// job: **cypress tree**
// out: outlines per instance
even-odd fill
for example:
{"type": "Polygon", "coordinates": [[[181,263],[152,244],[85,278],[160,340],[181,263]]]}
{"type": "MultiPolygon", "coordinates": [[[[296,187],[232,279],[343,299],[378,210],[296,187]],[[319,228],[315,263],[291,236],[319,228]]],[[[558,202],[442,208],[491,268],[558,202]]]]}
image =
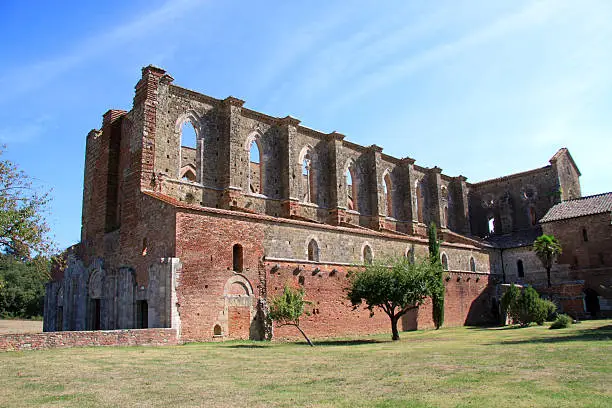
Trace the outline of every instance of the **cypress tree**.
{"type": "Polygon", "coordinates": [[[432,316],[436,329],[438,329],[443,325],[444,319],[444,304],[445,288],[443,280],[443,269],[440,260],[440,244],[437,238],[437,231],[436,224],[432,222],[428,229],[429,247],[430,263],[436,266],[437,277],[436,281],[437,283],[436,288],[433,292],[432,297],[432,316]]]}

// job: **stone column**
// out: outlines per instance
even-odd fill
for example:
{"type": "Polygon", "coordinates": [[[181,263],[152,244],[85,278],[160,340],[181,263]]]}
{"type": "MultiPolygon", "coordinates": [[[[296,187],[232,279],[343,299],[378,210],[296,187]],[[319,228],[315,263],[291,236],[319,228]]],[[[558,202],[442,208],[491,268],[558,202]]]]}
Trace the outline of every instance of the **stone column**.
{"type": "Polygon", "coordinates": [[[370,169],[371,171],[368,189],[370,193],[370,200],[372,212],[371,223],[370,222],[371,228],[378,230],[384,228],[386,213],[385,209],[386,201],[382,196],[384,192],[382,185],[383,170],[381,164],[381,156],[383,149],[375,144],[368,147],[368,154],[370,162],[370,169]]]}
{"type": "Polygon", "coordinates": [[[342,147],[345,136],[334,131],[328,135],[329,139],[328,146],[330,164],[329,173],[330,201],[330,206],[329,223],[333,225],[339,225],[345,220],[347,205],[347,191],[346,178],[342,153],[342,147]]]}
{"type": "Polygon", "coordinates": [[[298,159],[299,151],[295,151],[294,141],[300,121],[301,120],[288,116],[279,120],[279,126],[281,130],[281,168],[282,198],[282,205],[283,209],[282,216],[288,218],[294,215],[300,215],[299,199],[298,194],[298,183],[302,174],[295,172],[299,171],[298,164],[298,159]]]}
{"type": "Polygon", "coordinates": [[[467,178],[461,175],[459,175],[453,179],[453,184],[455,192],[454,197],[454,203],[455,207],[454,211],[456,231],[463,234],[470,234],[469,217],[469,206],[468,195],[469,193],[467,185],[467,178]]]}
{"type": "Polygon", "coordinates": [[[443,203],[441,199],[440,191],[442,186],[441,177],[442,169],[436,166],[428,170],[429,208],[425,208],[429,215],[429,222],[435,222],[439,229],[442,224],[441,219],[441,215],[443,212],[443,203]]]}

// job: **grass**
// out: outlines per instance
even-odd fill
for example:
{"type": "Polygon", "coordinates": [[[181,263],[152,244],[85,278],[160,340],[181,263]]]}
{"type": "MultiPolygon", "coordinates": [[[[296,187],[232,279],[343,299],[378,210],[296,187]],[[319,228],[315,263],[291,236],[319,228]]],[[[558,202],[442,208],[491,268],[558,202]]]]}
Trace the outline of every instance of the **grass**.
{"type": "Polygon", "coordinates": [[[44,351],[11,352],[0,354],[0,406],[21,407],[37,406],[62,407],[152,407],[240,406],[259,407],[497,407],[612,407],[612,319],[584,322],[566,329],[554,331],[545,326],[524,328],[444,328],[440,330],[403,333],[401,342],[390,342],[390,335],[320,341],[314,349],[302,343],[227,342],[154,348],[142,347],[61,349],[44,351]]]}

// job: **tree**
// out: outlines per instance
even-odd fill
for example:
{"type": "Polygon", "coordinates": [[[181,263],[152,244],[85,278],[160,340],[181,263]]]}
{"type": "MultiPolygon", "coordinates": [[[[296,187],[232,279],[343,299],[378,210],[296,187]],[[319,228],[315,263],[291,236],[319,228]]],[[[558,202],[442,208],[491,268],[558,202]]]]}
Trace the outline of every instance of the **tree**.
{"type": "MultiPolygon", "coordinates": [[[[24,260],[30,259],[33,254],[48,254],[52,248],[52,242],[48,235],[49,229],[44,217],[49,201],[49,193],[41,193],[32,188],[32,179],[22,171],[10,160],[0,160],[0,253],[12,255],[19,259],[24,260]]],[[[3,148],[0,146],[0,157],[3,153],[3,148]]]]}
{"type": "Polygon", "coordinates": [[[554,236],[543,234],[534,240],[533,249],[547,271],[547,282],[549,289],[551,286],[551,278],[550,273],[552,266],[558,255],[562,254],[562,248],[558,240],[554,236]]]}
{"type": "Polygon", "coordinates": [[[374,316],[374,308],[379,308],[389,316],[391,322],[392,336],[393,341],[399,340],[399,335],[397,324],[400,318],[409,311],[418,308],[427,298],[431,296],[435,287],[435,268],[427,261],[412,263],[407,259],[403,257],[394,259],[386,264],[380,261],[364,265],[363,269],[351,271],[349,278],[349,284],[347,296],[355,310],[363,301],[370,312],[370,316],[374,316]]]}
{"type": "Polygon", "coordinates": [[[304,300],[305,293],[303,289],[295,289],[285,284],[285,286],[282,294],[271,299],[270,312],[269,317],[277,323],[277,327],[280,327],[289,325],[297,328],[311,347],[315,346],[300,327],[300,319],[303,314],[309,314],[305,310],[305,305],[311,303],[304,300]]]}
{"type": "Polygon", "coordinates": [[[502,297],[501,301],[502,309],[511,319],[513,323],[517,323],[523,326],[527,326],[533,322],[542,325],[548,316],[554,313],[556,309],[556,305],[552,302],[541,298],[537,292],[533,287],[527,287],[521,291],[518,287],[513,284],[502,297]]]}
{"type": "Polygon", "coordinates": [[[43,304],[45,291],[44,284],[48,281],[49,261],[45,258],[37,257],[25,263],[11,255],[0,255],[0,317],[7,318],[29,318],[42,316],[43,312],[43,304]]]}
{"type": "Polygon", "coordinates": [[[429,226],[428,230],[430,263],[435,268],[435,286],[432,295],[432,316],[436,329],[438,329],[443,325],[444,319],[444,305],[445,287],[443,279],[443,269],[440,260],[440,244],[437,237],[437,233],[436,224],[432,222],[429,226]]]}

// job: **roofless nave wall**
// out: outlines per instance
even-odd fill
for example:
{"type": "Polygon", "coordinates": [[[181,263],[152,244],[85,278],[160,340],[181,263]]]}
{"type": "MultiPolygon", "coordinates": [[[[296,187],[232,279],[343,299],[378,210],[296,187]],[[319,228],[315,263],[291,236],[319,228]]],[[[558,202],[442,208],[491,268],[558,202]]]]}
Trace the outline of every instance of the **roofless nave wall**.
{"type": "MultiPolygon", "coordinates": [[[[386,155],[379,146],[358,146],[336,132],[325,134],[300,125],[300,121],[292,117],[276,118],[247,109],[243,101],[233,97],[219,100],[173,85],[173,78],[160,68],[144,67],[131,111],[112,110],[105,113],[102,129],[90,131],[87,140],[84,185],[82,241],[75,248],[66,271],[56,274],[47,289],[46,330],[151,327],[174,327],[184,340],[207,340],[213,336],[267,338],[264,318],[266,298],[287,283],[304,286],[318,311],[305,322],[314,335],[334,335],[385,330],[387,321],[367,318],[368,312],[354,311],[343,300],[346,275],[350,266],[386,256],[427,256],[426,224],[434,222],[441,228],[443,261],[454,277],[447,284],[447,323],[483,322],[491,317],[495,295],[489,279],[498,272],[490,247],[478,237],[537,228],[537,217],[562,198],[579,194],[578,171],[567,150],[561,149],[545,168],[472,185],[463,176],[445,176],[439,167],[423,168],[409,158],[399,159],[386,155]],[[183,148],[180,134],[185,122],[195,127],[196,146],[183,148]]],[[[430,324],[427,306],[417,314],[407,317],[404,328],[430,324]]]]}

